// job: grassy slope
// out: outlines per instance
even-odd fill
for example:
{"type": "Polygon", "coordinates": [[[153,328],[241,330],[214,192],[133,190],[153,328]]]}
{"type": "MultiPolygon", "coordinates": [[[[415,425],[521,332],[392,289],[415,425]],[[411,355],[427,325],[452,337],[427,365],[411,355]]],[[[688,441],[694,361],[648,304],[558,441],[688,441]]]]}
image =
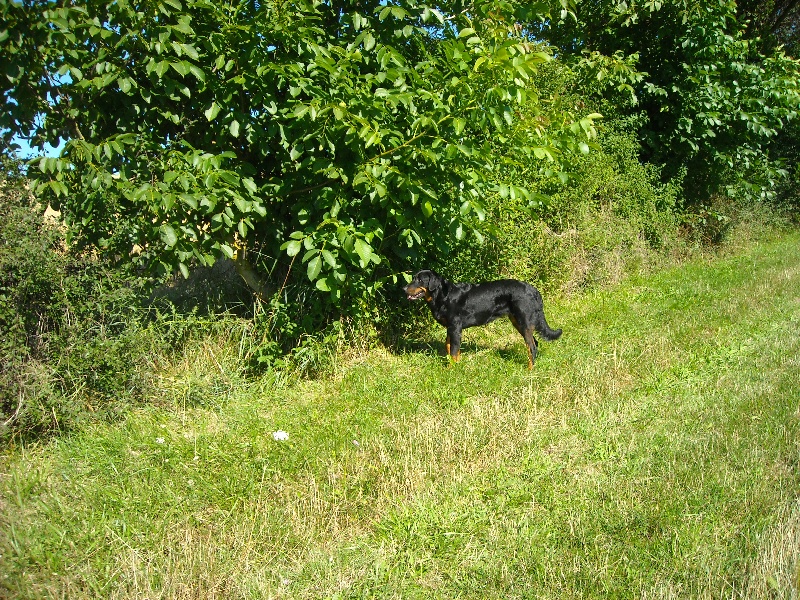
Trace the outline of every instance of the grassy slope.
{"type": "Polygon", "coordinates": [[[507,322],[466,332],[463,362],[449,369],[439,355],[441,330],[421,339],[406,354],[374,353],[344,361],[329,378],[292,384],[230,380],[224,373],[236,353],[210,343],[164,371],[155,405],[118,424],[95,424],[76,435],[2,458],[0,489],[0,596],[219,598],[586,598],[797,597],[800,538],[798,404],[800,343],[800,236],[795,234],[732,257],[694,263],[575,300],[545,300],[549,323],[566,331],[560,342],[543,343],[536,368],[529,374],[523,344],[507,322]],[[191,387],[205,376],[204,364],[220,368],[216,386],[191,387]],[[281,428],[290,434],[287,442],[276,442],[270,433],[281,428]]]}

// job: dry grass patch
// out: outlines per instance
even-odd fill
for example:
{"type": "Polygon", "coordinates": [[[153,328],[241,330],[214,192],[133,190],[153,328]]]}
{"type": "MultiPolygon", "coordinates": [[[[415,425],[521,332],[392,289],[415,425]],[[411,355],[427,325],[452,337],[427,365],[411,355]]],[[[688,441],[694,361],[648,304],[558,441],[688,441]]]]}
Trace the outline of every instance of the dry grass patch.
{"type": "Polygon", "coordinates": [[[797,599],[800,595],[800,502],[796,501],[784,508],[778,521],[762,534],[759,550],[749,569],[746,597],[755,600],[768,599],[772,600],[779,599],[784,600],[797,599]]]}

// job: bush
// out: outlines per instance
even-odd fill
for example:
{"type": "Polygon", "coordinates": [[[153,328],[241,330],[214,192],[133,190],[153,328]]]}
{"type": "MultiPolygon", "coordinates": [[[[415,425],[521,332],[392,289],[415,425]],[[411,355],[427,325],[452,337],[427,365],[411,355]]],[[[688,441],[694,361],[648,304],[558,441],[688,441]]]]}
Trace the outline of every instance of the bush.
{"type": "Polygon", "coordinates": [[[145,282],[133,274],[115,269],[108,261],[91,254],[74,254],[67,249],[62,228],[56,217],[44,217],[44,209],[28,191],[22,170],[16,161],[5,159],[0,188],[0,329],[6,333],[0,342],[0,438],[15,434],[34,434],[71,427],[89,414],[114,412],[136,396],[139,388],[137,371],[140,307],[145,282]]]}
{"type": "Polygon", "coordinates": [[[56,250],[60,237],[56,229],[45,225],[32,197],[26,188],[19,163],[4,160],[0,184],[0,328],[4,333],[0,343],[0,418],[4,429],[27,420],[29,399],[52,395],[51,383],[46,367],[35,361],[44,348],[43,333],[52,326],[50,312],[47,308],[51,298],[57,297],[57,288],[61,268],[56,250]]]}
{"type": "Polygon", "coordinates": [[[658,169],[639,160],[639,144],[635,134],[643,117],[610,118],[599,130],[596,146],[589,154],[574,154],[569,173],[537,175],[536,180],[520,183],[538,190],[541,204],[532,206],[527,198],[500,198],[488,208],[491,235],[483,245],[473,242],[462,245],[459,251],[439,265],[447,274],[457,274],[465,279],[490,279],[499,275],[524,279],[543,289],[572,291],[619,279],[628,271],[635,270],[653,253],[665,250],[675,241],[678,224],[676,216],[679,199],[679,182],[662,183],[658,169]]]}
{"type": "Polygon", "coordinates": [[[786,176],[778,183],[775,201],[779,208],[787,210],[795,222],[800,222],[800,120],[795,119],[777,137],[771,146],[771,158],[778,161],[786,170],[786,176]]]}

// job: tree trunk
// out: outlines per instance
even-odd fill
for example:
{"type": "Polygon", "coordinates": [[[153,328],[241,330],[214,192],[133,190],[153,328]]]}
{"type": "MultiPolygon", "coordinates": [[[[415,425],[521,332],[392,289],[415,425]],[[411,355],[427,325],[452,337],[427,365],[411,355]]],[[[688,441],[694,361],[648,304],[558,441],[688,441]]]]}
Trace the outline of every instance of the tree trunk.
{"type": "Polygon", "coordinates": [[[249,261],[246,254],[246,248],[243,246],[237,246],[233,259],[236,271],[242,278],[253,293],[259,300],[265,301],[274,291],[270,285],[264,281],[257,271],[249,261]]]}

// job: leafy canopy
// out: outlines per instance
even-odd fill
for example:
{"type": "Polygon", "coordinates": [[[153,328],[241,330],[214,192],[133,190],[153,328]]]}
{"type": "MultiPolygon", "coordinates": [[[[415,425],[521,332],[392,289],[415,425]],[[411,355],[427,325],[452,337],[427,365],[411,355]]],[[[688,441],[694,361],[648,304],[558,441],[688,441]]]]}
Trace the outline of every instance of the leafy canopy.
{"type": "MultiPolygon", "coordinates": [[[[568,55],[575,57],[582,66],[599,58],[615,57],[632,67],[608,78],[609,83],[629,82],[618,87],[637,101],[627,106],[617,94],[617,106],[630,113],[643,110],[649,119],[640,132],[646,158],[665,167],[667,176],[686,170],[687,195],[702,200],[724,183],[739,177],[747,178],[760,173],[762,181],[753,181],[753,192],[768,191],[779,173],[767,165],[770,143],[786,125],[797,117],[800,104],[800,63],[778,50],[762,55],[757,40],[748,39],[745,25],[737,17],[737,3],[732,0],[647,0],[643,2],[602,0],[598,2],[579,1],[576,8],[577,21],[565,21],[560,27],[545,27],[541,34],[568,55]]],[[[616,86],[602,90],[618,94],[616,86]]],[[[596,70],[601,77],[606,73],[596,70]]]]}
{"type": "MultiPolygon", "coordinates": [[[[560,131],[558,144],[541,127],[519,125],[530,112],[517,110],[522,103],[539,102],[525,92],[539,65],[551,59],[549,49],[528,39],[518,19],[549,19],[546,4],[477,1],[445,7],[421,4],[415,0],[361,1],[60,0],[47,4],[2,0],[2,53],[9,63],[2,93],[11,110],[0,118],[6,137],[31,132],[35,143],[67,139],[61,158],[43,158],[31,172],[39,181],[39,190],[62,210],[74,239],[186,274],[192,264],[210,265],[223,255],[244,262],[245,251],[280,264],[278,283],[288,271],[299,271],[336,305],[407,268],[425,252],[426,244],[445,246],[479,227],[484,217],[482,201],[488,194],[509,193],[491,173],[501,161],[557,160],[559,152],[592,136],[594,114],[560,131]],[[505,152],[495,152],[500,138],[505,152]]],[[[569,121],[572,115],[564,110],[559,122],[569,121]]],[[[519,185],[514,193],[530,194],[519,185]]]]}

